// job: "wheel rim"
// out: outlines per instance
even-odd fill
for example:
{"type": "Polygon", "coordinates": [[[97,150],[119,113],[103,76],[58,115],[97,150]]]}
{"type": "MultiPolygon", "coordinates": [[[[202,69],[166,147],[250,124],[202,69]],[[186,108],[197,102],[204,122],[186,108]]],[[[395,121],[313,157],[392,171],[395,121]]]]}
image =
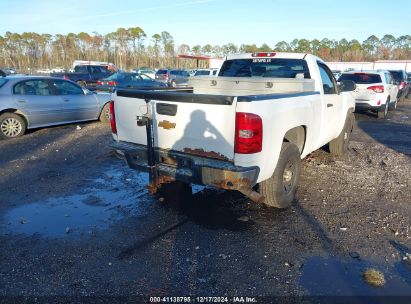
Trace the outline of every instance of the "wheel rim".
{"type": "Polygon", "coordinates": [[[6,118],[1,124],[1,131],[5,136],[9,137],[13,137],[17,136],[21,133],[22,129],[22,125],[21,122],[14,118],[6,118]]]}
{"type": "Polygon", "coordinates": [[[283,188],[285,192],[287,194],[291,192],[293,188],[295,179],[296,171],[295,173],[296,168],[295,163],[290,160],[288,160],[283,173],[283,188]]]}
{"type": "Polygon", "coordinates": [[[110,109],[108,106],[105,110],[104,115],[108,122],[110,119],[110,109]]]}

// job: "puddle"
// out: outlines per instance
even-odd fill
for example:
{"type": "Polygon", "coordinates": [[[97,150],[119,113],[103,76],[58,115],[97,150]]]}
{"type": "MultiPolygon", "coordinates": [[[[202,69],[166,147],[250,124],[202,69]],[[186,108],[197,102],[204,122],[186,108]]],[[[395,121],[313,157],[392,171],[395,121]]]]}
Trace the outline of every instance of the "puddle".
{"type": "Polygon", "coordinates": [[[69,235],[90,234],[95,230],[106,229],[114,222],[128,216],[143,216],[147,213],[146,206],[148,199],[146,187],[146,175],[140,174],[131,176],[120,173],[114,169],[106,171],[104,176],[92,181],[93,188],[82,189],[81,193],[69,196],[48,198],[47,200],[26,204],[11,210],[2,217],[0,229],[7,233],[25,234],[30,235],[37,233],[49,237],[65,237],[69,235]]]}
{"type": "Polygon", "coordinates": [[[334,258],[313,257],[305,261],[300,280],[301,286],[306,289],[308,295],[313,296],[407,296],[411,296],[411,267],[403,262],[396,263],[394,268],[387,268],[386,266],[376,265],[361,260],[345,261],[338,260],[334,258]],[[367,268],[374,268],[384,273],[386,283],[381,287],[374,287],[367,284],[363,279],[362,275],[367,268]]]}

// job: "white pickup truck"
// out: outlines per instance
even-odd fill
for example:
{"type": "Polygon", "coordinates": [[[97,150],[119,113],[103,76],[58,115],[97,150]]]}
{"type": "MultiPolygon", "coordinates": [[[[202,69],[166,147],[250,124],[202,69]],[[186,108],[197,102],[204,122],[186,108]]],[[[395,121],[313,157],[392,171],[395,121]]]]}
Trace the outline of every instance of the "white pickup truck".
{"type": "Polygon", "coordinates": [[[184,92],[160,90],[151,91],[119,90],[113,93],[111,105],[112,147],[123,156],[130,168],[149,172],[151,189],[155,191],[162,183],[178,182],[208,185],[224,189],[240,191],[254,201],[278,208],[288,207],[292,203],[297,188],[301,166],[300,160],[312,152],[328,143],[330,152],[340,155],[347,151],[354,120],[355,101],[348,92],[356,88],[352,81],[337,83],[331,71],[321,59],[309,54],[285,53],[255,53],[227,56],[216,77],[200,77],[191,79],[192,92],[184,92]]]}

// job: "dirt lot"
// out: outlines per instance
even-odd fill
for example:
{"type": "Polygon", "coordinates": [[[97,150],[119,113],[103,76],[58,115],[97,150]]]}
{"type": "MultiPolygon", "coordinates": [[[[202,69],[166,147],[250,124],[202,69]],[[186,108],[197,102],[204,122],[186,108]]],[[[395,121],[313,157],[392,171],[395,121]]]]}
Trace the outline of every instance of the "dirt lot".
{"type": "Polygon", "coordinates": [[[304,160],[300,186],[293,206],[285,211],[272,210],[251,202],[241,195],[197,186],[192,197],[165,201],[150,196],[145,187],[147,175],[133,171],[111,153],[108,144],[111,139],[109,126],[96,123],[81,124],[79,130],[73,125],[35,130],[19,139],[0,142],[0,296],[9,300],[36,299],[41,303],[53,300],[70,301],[72,296],[91,296],[83,299],[131,299],[149,302],[149,296],[191,296],[191,302],[201,302],[202,297],[227,297],[231,303],[234,296],[265,297],[256,299],[259,303],[300,299],[304,296],[404,296],[389,299],[390,303],[411,303],[411,100],[399,104],[396,113],[389,113],[389,119],[383,122],[368,114],[356,114],[357,120],[349,153],[340,159],[322,150],[316,151],[304,160]],[[385,283],[382,287],[374,287],[364,282],[362,275],[369,267],[383,272],[385,283]]]}

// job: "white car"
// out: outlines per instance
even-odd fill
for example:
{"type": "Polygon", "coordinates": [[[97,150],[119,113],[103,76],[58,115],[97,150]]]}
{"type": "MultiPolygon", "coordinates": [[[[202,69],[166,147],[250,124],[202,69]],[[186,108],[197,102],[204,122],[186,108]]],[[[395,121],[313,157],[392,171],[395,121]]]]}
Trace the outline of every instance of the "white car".
{"type": "Polygon", "coordinates": [[[339,77],[339,81],[346,80],[351,80],[355,82],[357,86],[355,90],[351,93],[356,102],[356,110],[371,110],[377,112],[379,118],[386,118],[389,109],[396,109],[397,103],[398,88],[395,84],[390,72],[385,70],[380,70],[376,71],[355,71],[345,72],[339,77]]]}

